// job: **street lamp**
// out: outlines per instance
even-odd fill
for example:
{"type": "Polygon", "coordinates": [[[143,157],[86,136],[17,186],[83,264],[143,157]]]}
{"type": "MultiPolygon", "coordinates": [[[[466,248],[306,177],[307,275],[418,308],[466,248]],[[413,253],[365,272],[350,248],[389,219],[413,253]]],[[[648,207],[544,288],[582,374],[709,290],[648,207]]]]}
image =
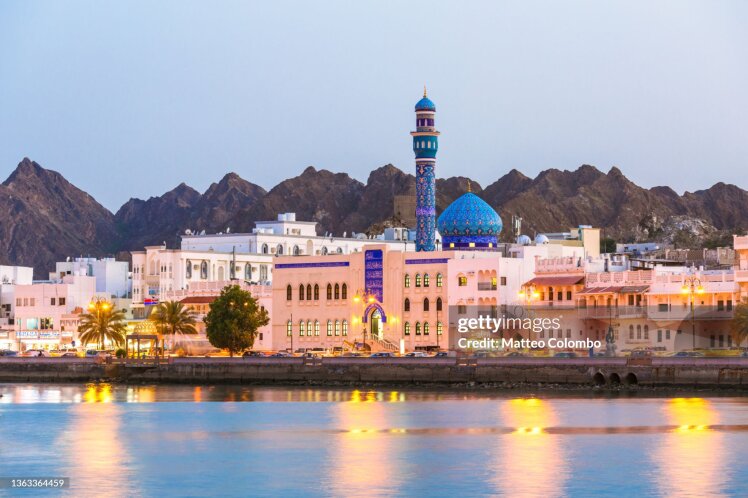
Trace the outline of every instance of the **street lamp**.
{"type": "MultiPolygon", "coordinates": [[[[364,306],[364,311],[367,303],[373,303],[376,301],[376,297],[365,289],[360,289],[355,292],[353,298],[353,302],[357,303],[361,302],[364,306]]],[[[362,312],[362,327],[363,349],[366,350],[366,322],[365,318],[362,312]]]]}
{"type": "Polygon", "coordinates": [[[692,350],[696,350],[696,340],[695,317],[695,296],[698,295],[704,294],[705,290],[701,283],[700,279],[695,275],[690,275],[684,278],[684,284],[681,290],[681,293],[689,296],[692,328],[692,350]]]}
{"type": "MultiPolygon", "coordinates": [[[[517,296],[524,301],[527,309],[528,317],[530,317],[531,308],[530,307],[532,301],[540,299],[540,293],[536,288],[534,284],[526,284],[521,287],[520,291],[517,296]]],[[[528,331],[528,340],[530,339],[531,327],[528,331]]]]}

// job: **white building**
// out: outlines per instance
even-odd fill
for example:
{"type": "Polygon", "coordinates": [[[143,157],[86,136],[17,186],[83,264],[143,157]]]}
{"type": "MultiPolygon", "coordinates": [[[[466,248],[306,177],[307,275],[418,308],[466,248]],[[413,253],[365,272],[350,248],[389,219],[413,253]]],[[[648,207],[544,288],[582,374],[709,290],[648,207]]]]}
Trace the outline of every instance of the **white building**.
{"type": "Polygon", "coordinates": [[[82,257],[62,262],[57,262],[55,270],[49,274],[52,281],[60,279],[67,275],[88,275],[96,278],[96,292],[105,293],[108,297],[124,298],[130,296],[131,284],[128,261],[117,261],[113,258],[100,258],[82,257]]]}
{"type": "Polygon", "coordinates": [[[15,306],[15,291],[16,285],[30,285],[33,280],[33,268],[29,267],[13,266],[0,266],[0,349],[13,349],[14,336],[13,332],[14,328],[15,306]]]}

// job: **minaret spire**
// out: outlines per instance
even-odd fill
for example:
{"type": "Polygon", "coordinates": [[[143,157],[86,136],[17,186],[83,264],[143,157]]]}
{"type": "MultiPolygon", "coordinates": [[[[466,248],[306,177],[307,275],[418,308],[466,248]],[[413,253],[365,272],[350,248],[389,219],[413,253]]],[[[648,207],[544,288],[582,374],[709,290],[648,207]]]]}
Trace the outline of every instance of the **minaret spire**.
{"type": "Polygon", "coordinates": [[[435,238],[436,232],[435,173],[436,155],[438,147],[438,139],[439,133],[435,128],[434,118],[436,109],[434,103],[428,98],[425,84],[423,97],[415,106],[417,126],[416,131],[410,132],[413,139],[413,150],[415,154],[416,164],[416,251],[436,251],[435,238]]]}

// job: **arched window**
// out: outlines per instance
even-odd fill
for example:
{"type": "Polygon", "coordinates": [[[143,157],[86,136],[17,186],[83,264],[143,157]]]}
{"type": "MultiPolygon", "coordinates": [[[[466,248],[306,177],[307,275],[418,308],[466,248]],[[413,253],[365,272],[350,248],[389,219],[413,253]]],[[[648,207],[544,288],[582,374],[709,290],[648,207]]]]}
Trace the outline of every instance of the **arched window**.
{"type": "Polygon", "coordinates": [[[332,336],[332,321],[328,319],[327,322],[327,336],[332,336]]]}
{"type": "Polygon", "coordinates": [[[429,299],[428,298],[424,298],[423,303],[423,311],[425,312],[429,311],[430,305],[429,299]]]}
{"type": "Polygon", "coordinates": [[[265,283],[268,279],[268,269],[267,265],[262,264],[264,265],[260,265],[259,272],[259,280],[265,283]]]}
{"type": "Polygon", "coordinates": [[[343,283],[341,289],[341,298],[344,300],[348,299],[347,298],[347,284],[345,283],[343,283]]]}
{"type": "Polygon", "coordinates": [[[291,301],[292,299],[292,288],[290,284],[287,285],[286,293],[286,297],[287,301],[291,301]]]}
{"type": "Polygon", "coordinates": [[[336,283],[334,287],[334,299],[336,300],[340,299],[340,287],[338,283],[336,283]]]}
{"type": "Polygon", "coordinates": [[[635,326],[631,325],[629,327],[629,339],[632,340],[634,339],[634,327],[635,326]]]}
{"type": "Polygon", "coordinates": [[[410,310],[410,302],[409,298],[405,298],[404,303],[404,310],[405,312],[409,312],[410,310]]]}
{"type": "Polygon", "coordinates": [[[428,322],[425,322],[423,325],[423,335],[429,335],[429,329],[430,327],[428,322]]]}
{"type": "Polygon", "coordinates": [[[312,299],[312,288],[311,284],[307,284],[306,289],[306,300],[311,301],[312,299]]]}
{"type": "Polygon", "coordinates": [[[323,246],[321,249],[321,253],[322,255],[326,255],[328,254],[328,250],[327,247],[323,246]]]}
{"type": "Polygon", "coordinates": [[[441,321],[440,321],[438,322],[437,323],[437,335],[442,335],[443,333],[443,325],[441,321]]]}
{"type": "Polygon", "coordinates": [[[230,280],[232,280],[236,278],[236,267],[233,261],[230,264],[229,272],[230,280]]]}
{"type": "Polygon", "coordinates": [[[410,335],[410,323],[406,321],[404,324],[404,335],[410,335]]]}
{"type": "Polygon", "coordinates": [[[327,288],[326,296],[327,300],[331,300],[332,298],[332,285],[328,283],[327,288]]]}
{"type": "Polygon", "coordinates": [[[304,292],[304,288],[303,284],[300,284],[299,286],[298,295],[298,299],[303,302],[305,293],[304,292]]]}
{"type": "Polygon", "coordinates": [[[318,320],[315,320],[314,325],[314,334],[315,336],[319,336],[320,334],[320,324],[318,320]]]}
{"type": "Polygon", "coordinates": [[[443,285],[443,277],[441,273],[437,273],[436,278],[436,286],[438,287],[442,287],[443,285]]]}
{"type": "Polygon", "coordinates": [[[208,265],[206,261],[202,261],[201,264],[201,268],[200,273],[201,279],[207,279],[208,277],[208,265]]]}
{"type": "Polygon", "coordinates": [[[343,253],[343,249],[340,247],[339,246],[336,250],[337,254],[341,254],[343,253]]]}
{"type": "Polygon", "coordinates": [[[305,334],[305,324],[304,320],[300,320],[299,325],[299,334],[300,336],[304,336],[305,334]]]}
{"type": "Polygon", "coordinates": [[[421,335],[421,326],[420,322],[416,322],[415,327],[415,335],[421,335]]]}
{"type": "Polygon", "coordinates": [[[269,251],[268,244],[263,244],[262,247],[262,251],[261,249],[262,254],[268,254],[269,251]]]}
{"type": "Polygon", "coordinates": [[[467,286],[467,277],[465,276],[458,276],[458,286],[462,287],[463,286],[467,286]]]}
{"type": "Polygon", "coordinates": [[[288,319],[286,329],[287,336],[292,336],[292,321],[288,319]]]}
{"type": "Polygon", "coordinates": [[[421,287],[421,276],[418,272],[415,276],[415,287],[421,287]]]}
{"type": "Polygon", "coordinates": [[[430,277],[428,273],[425,273],[423,279],[423,283],[424,287],[429,287],[430,283],[430,277]]]}
{"type": "Polygon", "coordinates": [[[251,280],[252,276],[252,270],[251,263],[246,263],[245,265],[244,276],[244,280],[249,281],[251,280]]]}
{"type": "Polygon", "coordinates": [[[279,255],[283,255],[283,250],[284,252],[283,246],[280,244],[278,244],[276,250],[276,254],[279,255]]]}
{"type": "Polygon", "coordinates": [[[319,285],[317,284],[315,284],[314,289],[314,299],[315,301],[319,300],[319,285]]]}
{"type": "Polygon", "coordinates": [[[293,248],[293,255],[296,256],[300,255],[301,252],[299,246],[297,245],[296,244],[293,248]]]}
{"type": "Polygon", "coordinates": [[[438,297],[436,303],[436,311],[442,311],[443,309],[443,305],[442,298],[440,297],[438,297]]]}
{"type": "Polygon", "coordinates": [[[340,326],[340,322],[341,321],[337,320],[335,322],[335,336],[340,336],[340,330],[341,332],[340,326]]]}
{"type": "Polygon", "coordinates": [[[348,324],[347,320],[344,319],[342,322],[342,334],[343,336],[347,336],[348,334],[348,324]]]}
{"type": "Polygon", "coordinates": [[[190,259],[186,260],[186,278],[189,279],[192,277],[192,264],[190,259]]]}
{"type": "Polygon", "coordinates": [[[405,288],[409,288],[410,286],[410,276],[409,274],[405,274],[404,279],[404,286],[405,288]]]}

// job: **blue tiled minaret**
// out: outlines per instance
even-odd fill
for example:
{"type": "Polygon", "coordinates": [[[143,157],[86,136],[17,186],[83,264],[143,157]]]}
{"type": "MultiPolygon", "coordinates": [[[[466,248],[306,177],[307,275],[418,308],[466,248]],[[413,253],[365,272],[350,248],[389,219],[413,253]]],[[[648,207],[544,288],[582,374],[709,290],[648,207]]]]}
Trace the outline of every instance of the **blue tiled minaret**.
{"type": "Polygon", "coordinates": [[[416,161],[416,251],[432,251],[436,250],[435,243],[436,217],[435,212],[435,167],[439,133],[435,128],[435,105],[427,96],[426,88],[424,88],[423,98],[416,104],[415,109],[417,121],[416,131],[411,133],[416,161]]]}

